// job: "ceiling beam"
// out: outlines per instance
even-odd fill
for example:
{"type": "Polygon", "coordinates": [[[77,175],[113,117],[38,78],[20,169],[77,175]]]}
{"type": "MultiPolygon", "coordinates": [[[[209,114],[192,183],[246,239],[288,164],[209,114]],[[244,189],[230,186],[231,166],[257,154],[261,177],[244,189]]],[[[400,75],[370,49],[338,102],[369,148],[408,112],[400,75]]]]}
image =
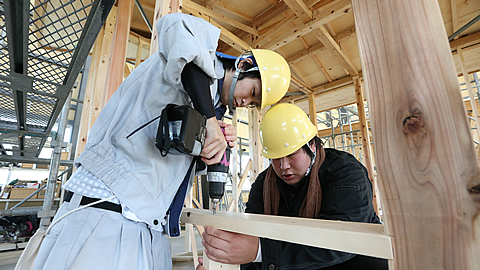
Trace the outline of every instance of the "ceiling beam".
{"type": "Polygon", "coordinates": [[[296,14],[298,18],[300,18],[304,23],[310,21],[313,17],[313,13],[302,0],[284,0],[285,4],[296,14]]]}
{"type": "Polygon", "coordinates": [[[226,16],[212,10],[189,0],[184,0],[183,3],[183,8],[185,8],[190,11],[194,10],[195,11],[199,13],[202,13],[209,16],[214,19],[215,19],[232,26],[257,36],[259,35],[258,30],[230,18],[226,17],[226,16]]]}
{"type": "Polygon", "coordinates": [[[450,45],[453,51],[454,49],[455,51],[456,47],[464,47],[472,45],[476,43],[480,43],[480,31],[457,39],[455,40],[450,41],[450,45]]]}
{"type": "Polygon", "coordinates": [[[313,31],[315,35],[324,45],[340,63],[347,71],[351,76],[356,76],[358,73],[358,71],[346,53],[341,49],[339,45],[328,32],[324,26],[320,26],[313,31]]]}
{"type": "Polygon", "coordinates": [[[350,11],[351,9],[351,4],[350,0],[340,0],[325,11],[315,12],[315,13],[311,21],[302,25],[299,25],[287,31],[283,34],[276,38],[270,41],[263,38],[255,42],[252,47],[257,48],[263,48],[273,50],[275,50],[291,42],[299,37],[303,36],[318,28],[318,27],[335,19],[350,11]]]}
{"type": "MultiPolygon", "coordinates": [[[[321,51],[326,50],[325,46],[321,43],[319,43],[306,50],[296,54],[286,59],[288,63],[293,64],[291,63],[296,63],[301,61],[308,57],[310,57],[314,55],[319,53],[321,51]]],[[[338,34],[334,39],[337,43],[343,40],[353,36],[356,35],[355,28],[353,27],[343,32],[338,34]]]]}

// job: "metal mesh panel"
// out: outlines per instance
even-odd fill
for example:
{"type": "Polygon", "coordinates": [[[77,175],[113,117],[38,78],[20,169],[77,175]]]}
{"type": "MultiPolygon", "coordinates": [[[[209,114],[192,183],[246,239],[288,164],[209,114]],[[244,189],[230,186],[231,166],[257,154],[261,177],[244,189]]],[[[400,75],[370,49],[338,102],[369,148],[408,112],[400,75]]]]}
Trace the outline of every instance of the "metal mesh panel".
{"type": "Polygon", "coordinates": [[[8,48],[7,36],[5,22],[5,16],[3,12],[0,15],[0,75],[8,76],[10,72],[10,66],[8,48]]]}
{"type": "Polygon", "coordinates": [[[0,80],[0,123],[3,124],[8,124],[15,125],[16,128],[17,119],[15,109],[15,105],[13,95],[13,90],[9,87],[10,83],[8,81],[0,80]]]}
{"type": "Polygon", "coordinates": [[[8,133],[0,133],[0,139],[4,147],[7,151],[12,150],[11,146],[9,147],[4,144],[16,145],[19,145],[18,134],[8,133]]]}
{"type": "Polygon", "coordinates": [[[54,109],[57,100],[56,98],[44,96],[33,93],[27,93],[27,114],[26,123],[28,127],[41,128],[46,128],[49,122],[50,117],[54,109]]]}
{"type": "Polygon", "coordinates": [[[49,84],[49,83],[37,80],[34,80],[33,85],[33,89],[36,91],[52,94],[55,94],[57,91],[57,86],[53,84],[49,84]]]}
{"type": "Polygon", "coordinates": [[[36,156],[36,155],[38,152],[42,139],[41,137],[36,137],[26,136],[25,144],[25,148],[24,148],[26,152],[24,152],[25,156],[36,156]]]}
{"type": "Polygon", "coordinates": [[[30,6],[33,12],[33,16],[29,36],[29,43],[28,50],[29,54],[28,65],[28,75],[33,77],[50,81],[54,83],[62,84],[66,75],[67,70],[80,37],[92,4],[91,1],[86,0],[66,1],[46,1],[39,1],[38,6],[30,6]]]}

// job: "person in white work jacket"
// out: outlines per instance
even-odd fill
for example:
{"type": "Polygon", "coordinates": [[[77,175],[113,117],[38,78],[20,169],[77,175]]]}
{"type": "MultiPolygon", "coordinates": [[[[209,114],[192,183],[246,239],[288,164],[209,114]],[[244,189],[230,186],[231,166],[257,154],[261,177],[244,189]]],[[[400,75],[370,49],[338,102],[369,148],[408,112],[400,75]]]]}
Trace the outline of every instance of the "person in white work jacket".
{"type": "Polygon", "coordinates": [[[189,187],[195,168],[192,155],[168,155],[163,158],[154,144],[159,124],[158,117],[167,104],[191,105],[207,117],[205,145],[201,154],[202,160],[208,164],[218,163],[222,157],[228,141],[232,146],[236,140],[236,131],[230,126],[216,120],[214,108],[221,109],[250,106],[263,107],[277,102],[287,91],[290,81],[290,71],[284,58],[270,50],[252,50],[231,61],[225,55],[217,56],[216,51],[220,30],[202,19],[179,13],[163,16],[156,24],[158,36],[158,51],[137,67],[120,86],[103,109],[90,132],[85,149],[75,161],[77,169],[65,186],[67,191],[65,201],[58,211],[36,257],[34,269],[58,270],[63,269],[113,269],[172,269],[170,247],[167,235],[178,235],[178,222],[179,212],[173,213],[171,207],[176,196],[183,199],[189,187]],[[90,203],[98,203],[90,207],[79,208],[90,203]],[[220,125],[226,129],[223,134],[220,125]]]}

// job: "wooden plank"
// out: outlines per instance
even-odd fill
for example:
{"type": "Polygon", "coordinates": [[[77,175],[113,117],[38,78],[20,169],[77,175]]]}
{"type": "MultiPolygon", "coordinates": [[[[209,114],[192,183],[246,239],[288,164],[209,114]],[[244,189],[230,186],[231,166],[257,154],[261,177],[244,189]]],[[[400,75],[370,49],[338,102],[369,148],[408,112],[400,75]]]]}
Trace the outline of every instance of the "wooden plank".
{"type": "MultiPolygon", "coordinates": [[[[315,101],[316,107],[317,112],[325,111],[344,106],[350,105],[356,103],[356,98],[354,89],[353,84],[345,87],[340,88],[334,91],[331,91],[316,95],[315,101]]],[[[309,114],[308,99],[306,98],[295,102],[295,104],[303,110],[304,110],[306,114],[309,114]]]]}
{"type": "Polygon", "coordinates": [[[317,114],[316,116],[317,110],[316,112],[315,95],[313,94],[309,94],[308,96],[309,112],[309,116],[310,120],[315,126],[318,130],[317,118],[317,114]]]}
{"type": "Polygon", "coordinates": [[[340,63],[347,71],[349,75],[354,76],[358,75],[358,71],[350,59],[324,27],[325,26],[320,26],[313,31],[315,35],[324,45],[340,63]]]}
{"type": "Polygon", "coordinates": [[[107,74],[106,85],[106,91],[105,104],[109,100],[123,81],[124,76],[124,68],[126,56],[126,53],[130,28],[131,19],[133,11],[134,1],[132,0],[118,0],[118,9],[113,36],[113,41],[107,74]]]}
{"type": "MultiPolygon", "coordinates": [[[[289,57],[286,59],[289,64],[293,64],[301,61],[305,59],[313,56],[317,54],[322,51],[328,49],[321,43],[319,43],[304,51],[302,51],[289,57]]],[[[356,35],[354,27],[340,33],[335,37],[334,38],[335,42],[339,43],[341,41],[349,38],[356,35]]]]}
{"type": "MultiPolygon", "coordinates": [[[[307,85],[298,78],[292,74],[291,79],[291,84],[295,86],[302,92],[306,94],[308,94],[312,93],[312,91],[308,85],[307,85]]],[[[296,69],[293,65],[292,67],[291,65],[292,69],[296,70],[296,69]]]]}
{"type": "MultiPolygon", "coordinates": [[[[243,52],[249,49],[250,45],[244,41],[239,38],[234,34],[219,24],[214,21],[210,20],[206,20],[208,21],[213,25],[217,27],[221,30],[220,36],[220,40],[221,40],[226,43],[233,48],[239,51],[239,52],[243,52]]],[[[198,11],[187,6],[185,6],[184,9],[187,10],[197,17],[203,18],[206,16],[205,15],[198,11]]]]}
{"type": "Polygon", "coordinates": [[[85,90],[85,94],[83,104],[81,117],[79,134],[79,138],[77,143],[76,156],[77,157],[82,153],[86,144],[89,131],[93,123],[91,123],[91,114],[93,98],[94,87],[95,83],[95,78],[97,74],[97,69],[99,65],[104,32],[104,28],[102,28],[94,44],[92,52],[92,57],[89,68],[88,73],[87,84],[85,90]]]}
{"type": "Polygon", "coordinates": [[[288,8],[282,0],[274,5],[266,11],[262,13],[258,16],[252,21],[252,25],[255,27],[259,27],[263,25],[274,18],[278,16],[287,10],[288,10],[288,8]]]}
{"type": "Polygon", "coordinates": [[[279,216],[238,213],[233,212],[219,211],[216,215],[212,215],[211,211],[195,209],[184,209],[180,218],[181,222],[190,223],[206,226],[210,225],[223,230],[260,237],[306,245],[342,251],[376,257],[389,259],[393,259],[390,236],[385,235],[383,225],[379,224],[350,222],[314,219],[298,218],[279,216]]]}
{"type": "MultiPolygon", "coordinates": [[[[105,23],[105,27],[103,39],[100,56],[100,60],[97,67],[96,72],[93,95],[91,111],[90,117],[91,115],[90,124],[93,126],[105,104],[106,94],[106,88],[109,65],[112,47],[113,36],[115,29],[115,20],[116,22],[118,8],[114,6],[110,12],[105,23]]],[[[123,63],[122,65],[122,75],[123,73],[123,63]]]]}
{"type": "Polygon", "coordinates": [[[297,16],[299,18],[304,22],[306,22],[310,21],[313,17],[313,13],[302,0],[284,0],[285,3],[297,16]]]}
{"type": "MultiPolygon", "coordinates": [[[[250,159],[246,166],[245,170],[242,176],[240,181],[237,186],[237,190],[240,190],[241,193],[241,191],[245,181],[249,174],[252,166],[252,160],[250,159]]],[[[234,205],[233,207],[233,203],[229,205],[228,211],[233,211],[235,207],[234,205]]],[[[241,194],[237,194],[237,196],[236,198],[238,202],[238,196],[241,194]]],[[[239,210],[235,211],[233,212],[239,212],[237,211],[239,210]]]]}
{"type": "Polygon", "coordinates": [[[188,10],[193,10],[200,13],[203,13],[208,16],[214,19],[216,19],[222,22],[257,36],[259,35],[258,30],[230,18],[203,6],[195,3],[195,2],[188,0],[183,0],[183,8],[185,8],[188,10]]]}
{"type": "Polygon", "coordinates": [[[479,116],[480,118],[478,107],[474,105],[476,101],[475,98],[475,94],[470,83],[470,80],[465,65],[465,60],[463,55],[462,50],[459,46],[457,50],[460,60],[460,64],[465,82],[467,88],[468,96],[469,94],[469,99],[477,128],[476,130],[479,137],[480,135],[480,124],[479,126],[480,120],[479,116]]]}
{"type": "Polygon", "coordinates": [[[468,35],[458,39],[450,41],[450,46],[452,49],[453,50],[457,48],[455,47],[464,47],[472,45],[476,43],[480,43],[480,32],[476,32],[476,33],[468,35]]]}
{"type": "Polygon", "coordinates": [[[248,108],[248,118],[249,140],[249,154],[252,161],[252,173],[250,177],[251,184],[255,181],[258,175],[263,171],[264,167],[264,160],[262,152],[262,147],[259,135],[259,129],[262,116],[258,109],[254,108],[248,108]]]}
{"type": "Polygon", "coordinates": [[[362,137],[362,146],[364,158],[364,162],[363,163],[367,169],[369,177],[372,182],[373,190],[373,205],[375,210],[378,215],[380,215],[379,207],[380,205],[376,181],[379,179],[375,175],[374,165],[373,158],[373,152],[371,148],[371,144],[370,135],[368,128],[368,124],[366,118],[365,104],[364,102],[365,98],[362,89],[361,80],[358,78],[354,80],[354,84],[359,121],[361,137],[362,137]]]}
{"type": "Polygon", "coordinates": [[[307,23],[300,25],[289,30],[285,33],[274,39],[270,41],[264,39],[260,39],[251,46],[257,48],[263,48],[273,50],[275,50],[279,48],[301,36],[305,35],[310,32],[322,25],[332,20],[341,16],[349,11],[351,7],[351,4],[349,0],[340,0],[330,8],[324,11],[318,13],[314,16],[312,20],[307,23]]]}
{"type": "Polygon", "coordinates": [[[378,173],[382,180],[379,185],[384,202],[384,212],[387,234],[392,236],[395,259],[390,265],[390,269],[480,269],[480,218],[478,214],[480,206],[480,182],[478,166],[464,110],[450,48],[437,0],[392,0],[387,2],[380,0],[353,0],[352,2],[362,61],[372,127],[378,173]]]}

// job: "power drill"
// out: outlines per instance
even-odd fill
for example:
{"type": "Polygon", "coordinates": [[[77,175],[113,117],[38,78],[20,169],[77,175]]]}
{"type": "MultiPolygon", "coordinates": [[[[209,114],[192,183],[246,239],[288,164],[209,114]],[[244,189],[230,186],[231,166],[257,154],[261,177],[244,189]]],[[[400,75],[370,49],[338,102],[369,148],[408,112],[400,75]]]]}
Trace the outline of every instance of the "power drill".
{"type": "Polygon", "coordinates": [[[209,196],[213,204],[213,214],[216,215],[216,208],[221,199],[224,194],[225,190],[225,183],[227,183],[230,160],[231,149],[227,142],[227,147],[223,156],[220,162],[216,164],[209,165],[207,169],[207,178],[209,189],[209,196]]]}

